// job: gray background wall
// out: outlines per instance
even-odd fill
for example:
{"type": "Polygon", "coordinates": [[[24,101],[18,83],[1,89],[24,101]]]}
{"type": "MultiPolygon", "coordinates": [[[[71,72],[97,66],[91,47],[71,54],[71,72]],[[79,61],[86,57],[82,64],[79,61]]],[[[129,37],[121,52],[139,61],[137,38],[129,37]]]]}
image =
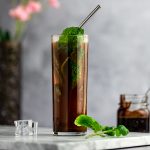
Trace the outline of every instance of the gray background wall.
{"type": "MultiPolygon", "coordinates": [[[[22,103],[22,118],[27,119],[31,118],[39,122],[41,126],[52,126],[52,106],[51,83],[51,68],[50,35],[61,32],[64,27],[71,26],[77,26],[81,21],[98,3],[101,4],[102,8],[85,26],[85,30],[90,38],[89,60],[88,101],[88,114],[95,117],[96,119],[104,124],[115,125],[116,121],[116,112],[118,107],[119,97],[120,93],[144,93],[146,89],[150,86],[150,9],[150,0],[93,0],[61,0],[61,8],[57,10],[52,8],[48,8],[42,13],[34,18],[28,25],[22,41],[24,46],[22,63],[23,74],[22,103]]],[[[7,15],[7,11],[9,7],[9,0],[0,0],[0,24],[6,28],[10,28],[10,22],[7,15]]]]}

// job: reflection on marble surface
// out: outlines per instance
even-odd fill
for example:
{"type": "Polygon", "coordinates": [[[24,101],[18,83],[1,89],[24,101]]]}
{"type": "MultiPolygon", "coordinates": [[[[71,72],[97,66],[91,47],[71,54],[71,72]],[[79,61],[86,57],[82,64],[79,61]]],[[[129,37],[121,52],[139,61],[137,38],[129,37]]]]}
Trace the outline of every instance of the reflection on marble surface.
{"type": "Polygon", "coordinates": [[[139,146],[146,145],[150,145],[150,134],[146,133],[130,133],[129,136],[125,137],[117,138],[109,138],[111,137],[104,138],[96,137],[89,139],[85,139],[85,137],[83,136],[56,136],[52,135],[52,130],[47,128],[40,128],[37,136],[24,136],[18,137],[13,135],[15,131],[14,127],[8,127],[0,126],[0,150],[2,149],[9,150],[92,150],[111,149],[122,148],[139,146]]]}

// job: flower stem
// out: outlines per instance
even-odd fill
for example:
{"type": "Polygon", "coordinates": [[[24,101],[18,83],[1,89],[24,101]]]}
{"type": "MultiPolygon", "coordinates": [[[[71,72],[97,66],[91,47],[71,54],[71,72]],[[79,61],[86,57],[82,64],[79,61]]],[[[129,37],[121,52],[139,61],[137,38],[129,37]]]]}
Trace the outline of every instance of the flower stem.
{"type": "Polygon", "coordinates": [[[19,41],[22,35],[22,34],[24,27],[24,23],[18,20],[16,20],[16,29],[14,37],[15,40],[19,41]]]}

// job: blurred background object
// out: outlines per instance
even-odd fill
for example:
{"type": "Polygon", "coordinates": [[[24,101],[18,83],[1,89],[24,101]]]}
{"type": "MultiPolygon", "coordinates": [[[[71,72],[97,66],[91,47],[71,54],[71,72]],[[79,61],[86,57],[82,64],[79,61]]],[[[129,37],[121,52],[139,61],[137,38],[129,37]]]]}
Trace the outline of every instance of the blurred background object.
{"type": "MultiPolygon", "coordinates": [[[[5,26],[1,27],[0,30],[0,124],[5,125],[12,125],[14,121],[20,119],[21,113],[21,81],[21,74],[22,70],[21,61],[22,55],[21,46],[23,38],[23,33],[24,33],[26,28],[25,28],[29,20],[31,20],[34,14],[41,12],[42,8],[42,4],[41,1],[35,0],[23,0],[15,1],[17,0],[12,0],[10,1],[9,2],[10,10],[5,9],[4,14],[6,13],[11,17],[10,19],[9,17],[10,21],[12,17],[14,26],[9,28],[10,29],[5,29],[5,26]]],[[[58,1],[56,0],[48,0],[47,3],[51,6],[57,9],[60,5],[58,1]]],[[[3,3],[0,5],[2,9],[4,7],[3,3]]]]}
{"type": "Polygon", "coordinates": [[[14,122],[12,121],[20,118],[20,91],[21,72],[20,68],[21,60],[20,62],[21,54],[20,56],[21,50],[20,44],[16,41],[13,41],[11,38],[9,31],[3,31],[1,28],[0,31],[0,124],[11,124],[14,122]]]}
{"type": "MultiPolygon", "coordinates": [[[[37,120],[40,126],[52,126],[52,106],[51,83],[51,62],[50,39],[51,35],[59,33],[65,28],[69,26],[77,26],[98,3],[102,6],[101,10],[84,26],[86,32],[90,37],[89,60],[89,67],[88,98],[88,114],[94,117],[103,124],[114,125],[116,124],[116,114],[118,106],[120,94],[129,93],[144,93],[150,84],[150,67],[149,62],[150,50],[149,39],[150,15],[149,10],[150,4],[150,0],[112,0],[114,1],[106,0],[101,1],[97,0],[78,0],[74,1],[64,0],[59,2],[60,8],[56,9],[50,8],[46,5],[44,10],[38,16],[33,17],[31,21],[27,23],[28,25],[22,37],[21,44],[22,42],[22,74],[21,119],[30,119],[37,120]]],[[[10,0],[0,0],[0,25],[5,29],[11,29],[13,23],[8,16],[8,12],[11,7],[10,0]]],[[[47,0],[42,0],[46,4],[47,0]]]]}

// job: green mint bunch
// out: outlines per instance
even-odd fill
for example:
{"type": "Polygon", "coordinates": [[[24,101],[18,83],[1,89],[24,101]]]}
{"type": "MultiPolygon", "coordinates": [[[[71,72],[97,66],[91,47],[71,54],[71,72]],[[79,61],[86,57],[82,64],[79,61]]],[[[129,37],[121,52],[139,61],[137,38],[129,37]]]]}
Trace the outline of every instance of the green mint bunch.
{"type": "Polygon", "coordinates": [[[93,133],[88,135],[87,138],[95,136],[99,136],[103,137],[108,136],[117,136],[115,137],[126,136],[129,132],[129,131],[124,125],[120,125],[116,127],[103,126],[96,121],[96,120],[89,116],[85,115],[80,115],[75,119],[74,124],[77,126],[81,126],[89,128],[93,130],[93,133]]]}
{"type": "Polygon", "coordinates": [[[75,87],[77,83],[77,81],[79,77],[80,71],[79,73],[80,69],[79,65],[74,62],[71,60],[69,60],[69,64],[71,68],[71,75],[72,87],[75,87]]]}
{"type": "Polygon", "coordinates": [[[72,81],[72,88],[73,88],[77,85],[77,81],[79,78],[82,65],[80,63],[79,65],[81,58],[82,60],[83,52],[84,52],[82,48],[81,49],[81,45],[83,42],[84,29],[77,27],[71,27],[64,29],[60,37],[58,42],[59,48],[59,52],[67,55],[67,56],[63,63],[62,62],[61,70],[64,77],[67,75],[65,73],[66,67],[69,68],[71,81],[72,81]]]}
{"type": "Polygon", "coordinates": [[[59,46],[61,49],[62,50],[68,54],[70,54],[74,51],[73,50],[77,49],[78,43],[78,38],[81,34],[81,36],[84,35],[84,30],[82,28],[76,27],[70,27],[65,29],[64,29],[59,39],[59,46]]]}

